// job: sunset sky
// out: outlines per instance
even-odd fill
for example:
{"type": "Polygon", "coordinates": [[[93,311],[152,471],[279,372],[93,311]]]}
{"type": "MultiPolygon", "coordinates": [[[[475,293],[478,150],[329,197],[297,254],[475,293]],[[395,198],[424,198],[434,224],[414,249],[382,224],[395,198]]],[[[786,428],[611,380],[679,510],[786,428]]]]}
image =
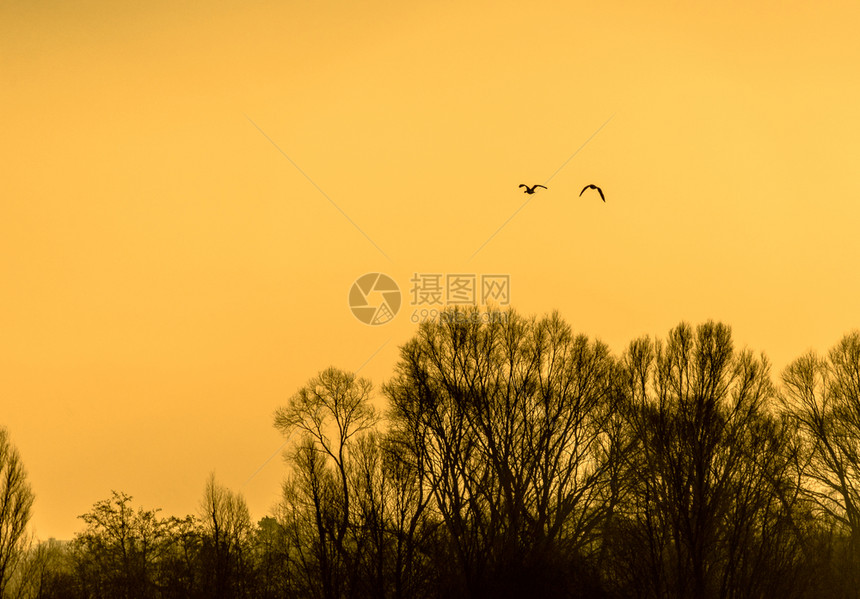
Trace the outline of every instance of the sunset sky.
{"type": "Polygon", "coordinates": [[[732,326],[736,345],[767,353],[776,377],[790,361],[811,349],[824,352],[860,323],[860,52],[858,3],[756,2],[386,2],[381,1],[138,3],[5,0],[0,8],[0,419],[24,458],[36,499],[32,521],[37,537],[70,539],[84,524],[75,518],[116,489],[134,496],[135,504],[177,515],[196,512],[209,473],[246,498],[255,521],[275,505],[287,467],[276,453],[283,440],[273,426],[273,412],[315,373],[332,365],[370,377],[377,389],[391,375],[401,345],[416,331],[411,279],[417,274],[509,275],[510,304],[523,314],[558,311],[576,330],[601,339],[619,354],[634,337],[664,334],[681,321],[721,320],[732,326]],[[353,316],[347,300],[354,280],[379,271],[396,281],[404,298],[397,316],[387,324],[368,327],[353,316]],[[590,182],[603,187],[607,201],[579,191],[590,182]],[[520,184],[546,183],[548,189],[524,196],[520,184]]]}

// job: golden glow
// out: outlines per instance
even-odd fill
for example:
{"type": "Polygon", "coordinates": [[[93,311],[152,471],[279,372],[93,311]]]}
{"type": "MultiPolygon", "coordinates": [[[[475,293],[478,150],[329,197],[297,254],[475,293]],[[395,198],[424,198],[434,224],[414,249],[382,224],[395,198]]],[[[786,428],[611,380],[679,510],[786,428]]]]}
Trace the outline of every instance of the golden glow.
{"type": "Polygon", "coordinates": [[[736,342],[769,354],[777,370],[808,349],[826,350],[859,322],[860,95],[857,3],[647,3],[354,2],[216,3],[193,8],[160,1],[136,8],[110,2],[46,3],[10,1],[0,7],[0,399],[0,413],[26,463],[37,499],[34,520],[38,537],[70,538],[81,525],[74,518],[115,489],[130,493],[139,504],[177,514],[194,512],[209,472],[246,497],[256,519],[275,502],[285,467],[276,458],[244,484],[281,443],[271,415],[306,380],[329,365],[356,370],[379,350],[361,371],[378,386],[390,375],[400,345],[412,334],[409,282],[413,273],[510,273],[512,304],[525,314],[559,310],[576,329],[606,340],[616,352],[640,334],[662,335],[681,320],[719,319],[733,326],[736,342]],[[391,275],[405,293],[400,315],[386,326],[368,327],[351,316],[346,297],[355,278],[377,270],[391,275]],[[252,120],[389,256],[389,261],[254,127],[252,120]],[[542,183],[613,114],[612,120],[537,195],[525,196],[517,185],[542,183]],[[532,200],[470,261],[469,257],[530,196],[532,200]],[[578,192],[591,182],[603,187],[608,202],[578,192]]]}

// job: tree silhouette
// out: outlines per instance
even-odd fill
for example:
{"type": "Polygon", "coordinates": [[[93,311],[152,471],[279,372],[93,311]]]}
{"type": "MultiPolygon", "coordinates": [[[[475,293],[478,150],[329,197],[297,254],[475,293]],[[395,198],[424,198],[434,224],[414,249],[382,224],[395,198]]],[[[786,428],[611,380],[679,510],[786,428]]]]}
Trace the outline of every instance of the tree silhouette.
{"type": "MultiPolygon", "coordinates": [[[[618,358],[602,343],[578,334],[557,314],[527,318],[513,312],[448,309],[438,320],[424,323],[402,349],[393,375],[382,387],[388,410],[376,412],[370,382],[332,367],[317,374],[274,413],[274,425],[287,437],[299,433],[286,455],[290,470],[274,513],[252,526],[245,500],[209,477],[197,516],[160,518],[157,511],[131,507],[131,496],[115,492],[81,517],[87,526],[71,543],[43,542],[26,551],[25,519],[8,519],[22,509],[1,512],[6,549],[12,524],[18,532],[16,552],[6,563],[5,596],[43,598],[280,598],[581,597],[624,599],[756,599],[770,597],[831,599],[857,597],[860,569],[860,332],[849,334],[823,358],[807,353],[784,370],[780,388],[772,382],[767,358],[734,348],[730,328],[723,323],[679,324],[664,339],[636,338],[618,358]]],[[[1,479],[24,500],[8,504],[29,509],[33,498],[4,430],[1,479]]]]}
{"type": "Polygon", "coordinates": [[[371,385],[369,381],[330,367],[312,379],[291,398],[287,406],[278,409],[275,414],[275,427],[288,437],[296,430],[303,435],[291,458],[294,474],[284,488],[286,526],[291,532],[308,593],[328,599],[339,597],[354,585],[356,575],[356,528],[350,529],[354,493],[350,480],[351,459],[359,434],[371,429],[379,418],[370,403],[371,385]],[[314,533],[313,544],[307,545],[311,529],[314,533]]]}
{"type": "Polygon", "coordinates": [[[157,517],[158,510],[133,509],[131,503],[132,497],[124,493],[113,491],[111,498],[96,502],[91,511],[79,517],[87,524],[86,530],[77,536],[73,544],[73,552],[78,581],[82,588],[88,593],[98,597],[137,598],[156,597],[156,563],[160,556],[166,535],[165,521],[157,517]]]}
{"type": "Polygon", "coordinates": [[[625,384],[632,408],[628,413],[636,451],[629,454],[628,470],[632,485],[621,511],[626,515],[614,542],[622,564],[612,575],[629,585],[643,584],[642,597],[747,597],[774,596],[794,590],[796,566],[802,558],[793,512],[797,499],[796,478],[792,479],[790,431],[768,411],[775,394],[766,360],[746,352],[734,352],[729,327],[709,321],[695,329],[683,323],[671,331],[666,343],[641,339],[632,343],[623,358],[625,384]]]}
{"type": "Polygon", "coordinates": [[[19,453],[12,443],[8,432],[4,427],[0,427],[0,598],[5,596],[7,586],[27,548],[26,528],[30,518],[34,497],[27,479],[26,471],[19,453]]]}
{"type": "Polygon", "coordinates": [[[200,508],[200,520],[202,524],[202,555],[205,566],[205,581],[209,596],[221,599],[229,597],[247,596],[245,590],[248,568],[248,544],[251,531],[250,516],[244,498],[216,482],[214,473],[210,473],[200,508]]]}
{"type": "Polygon", "coordinates": [[[447,530],[451,554],[459,568],[460,581],[445,592],[480,596],[501,593],[561,593],[568,572],[580,568],[609,506],[606,491],[610,468],[600,443],[607,439],[607,426],[617,398],[610,392],[613,361],[605,345],[574,334],[557,314],[543,319],[524,319],[512,311],[489,318],[459,317],[456,312],[438,322],[423,323],[416,338],[403,347],[396,375],[385,391],[392,403],[393,426],[399,438],[405,440],[413,461],[423,466],[418,474],[447,530]]]}
{"type": "Polygon", "coordinates": [[[860,332],[855,331],[847,335],[823,358],[813,353],[809,353],[792,362],[783,373],[783,398],[789,416],[795,425],[807,452],[806,466],[804,470],[806,495],[814,502],[822,518],[835,524],[838,530],[846,535],[848,542],[842,557],[841,575],[848,586],[856,589],[860,584],[860,332]]]}

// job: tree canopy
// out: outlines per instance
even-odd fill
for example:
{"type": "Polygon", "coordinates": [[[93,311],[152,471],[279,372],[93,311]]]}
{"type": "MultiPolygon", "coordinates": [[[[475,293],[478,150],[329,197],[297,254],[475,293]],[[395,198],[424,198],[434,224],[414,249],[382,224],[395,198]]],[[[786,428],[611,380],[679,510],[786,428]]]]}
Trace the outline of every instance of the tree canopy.
{"type": "Polygon", "coordinates": [[[43,542],[29,547],[22,541],[32,499],[19,457],[0,428],[0,579],[9,597],[258,597],[267,598],[582,597],[678,599],[831,598],[856,597],[860,582],[860,332],[850,332],[824,356],[810,353],[795,360],[774,380],[767,357],[735,346],[730,326],[720,322],[680,323],[663,338],[638,337],[617,356],[603,343],[576,332],[558,313],[528,318],[512,310],[477,319],[471,312],[445,311],[439,319],[425,322],[404,346],[390,378],[376,389],[369,380],[333,367],[322,370],[273,411],[273,424],[288,441],[286,475],[271,514],[254,523],[242,496],[218,483],[213,473],[205,483],[198,512],[180,519],[132,505],[132,497],[116,491],[81,517],[85,527],[71,543],[43,542]]]}

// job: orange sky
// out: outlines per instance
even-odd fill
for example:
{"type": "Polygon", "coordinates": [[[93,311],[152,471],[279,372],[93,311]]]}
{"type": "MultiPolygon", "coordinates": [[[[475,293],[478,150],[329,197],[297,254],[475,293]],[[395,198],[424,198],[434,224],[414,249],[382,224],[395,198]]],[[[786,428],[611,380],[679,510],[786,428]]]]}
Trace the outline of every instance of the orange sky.
{"type": "Polygon", "coordinates": [[[558,309],[577,330],[605,340],[616,352],[640,334],[663,335],[678,322],[717,319],[732,325],[737,345],[768,353],[777,372],[807,349],[826,350],[860,323],[860,235],[860,90],[857,4],[781,2],[381,2],[220,2],[194,7],[159,1],[131,8],[111,2],[9,2],[0,3],[0,418],[23,455],[37,499],[33,521],[38,537],[70,538],[83,524],[74,518],[115,489],[132,494],[139,505],[179,515],[196,511],[209,472],[246,497],[255,519],[276,503],[285,467],[277,457],[250,478],[281,443],[271,415],[306,380],[328,365],[357,370],[379,385],[391,374],[399,346],[414,333],[409,279],[416,273],[509,274],[512,305],[527,315],[558,309]],[[346,303],[351,283],[363,273],[388,273],[402,289],[405,301],[395,321],[374,328],[356,321],[346,303]],[[516,185],[544,182],[611,116],[609,123],[472,260],[468,258],[528,199],[516,185]],[[608,202],[578,192],[589,182],[603,186],[608,202]],[[360,233],[323,193],[356,223],[360,233]]]}

